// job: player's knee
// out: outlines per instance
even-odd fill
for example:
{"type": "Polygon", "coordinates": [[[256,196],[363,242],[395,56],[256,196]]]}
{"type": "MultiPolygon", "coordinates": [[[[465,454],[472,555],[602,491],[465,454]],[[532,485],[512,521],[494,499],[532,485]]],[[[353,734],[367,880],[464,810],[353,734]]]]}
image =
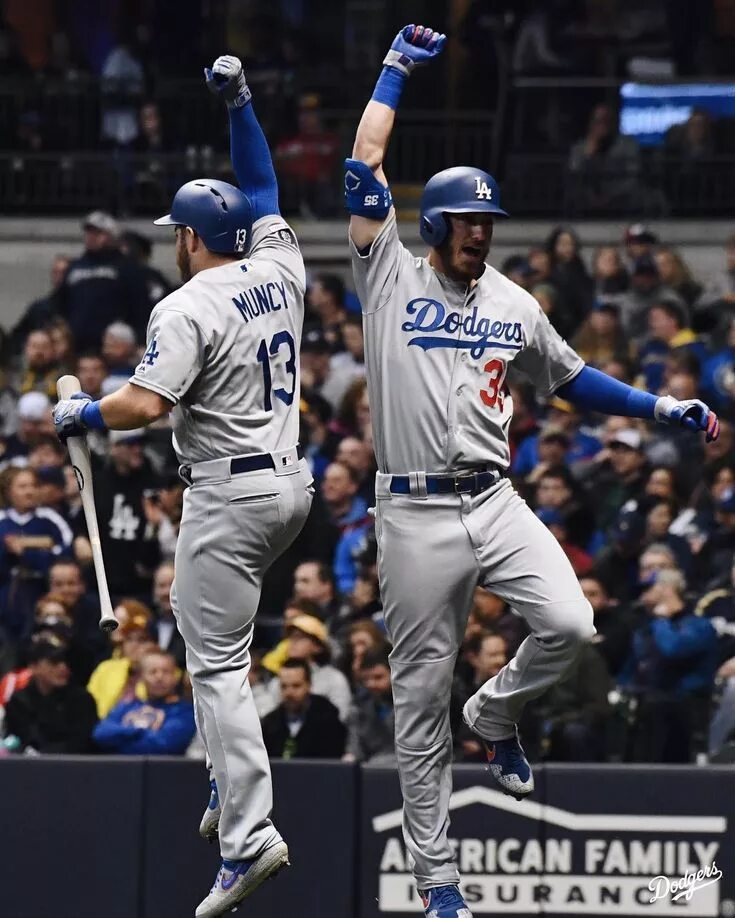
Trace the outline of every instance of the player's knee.
{"type": "Polygon", "coordinates": [[[587,599],[582,599],[557,604],[558,608],[555,611],[553,629],[555,636],[566,644],[574,646],[581,645],[590,641],[597,631],[594,626],[592,609],[587,599]]]}

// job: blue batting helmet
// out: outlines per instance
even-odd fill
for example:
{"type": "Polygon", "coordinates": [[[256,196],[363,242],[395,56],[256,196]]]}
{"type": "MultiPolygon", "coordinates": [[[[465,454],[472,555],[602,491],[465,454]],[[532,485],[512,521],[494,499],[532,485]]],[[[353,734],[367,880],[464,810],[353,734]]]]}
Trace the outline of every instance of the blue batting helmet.
{"type": "Polygon", "coordinates": [[[158,225],[181,225],[191,227],[201,238],[208,250],[219,254],[246,254],[250,246],[253,218],[252,206],[248,197],[238,188],[225,182],[213,179],[196,179],[181,186],[174,196],[170,213],[154,221],[158,225]]]}
{"type": "Polygon", "coordinates": [[[509,216],[500,206],[500,192],[497,182],[490,174],[477,168],[461,166],[443,170],[430,178],[423,191],[420,206],[420,233],[423,240],[431,246],[438,246],[445,240],[449,226],[443,214],[454,213],[484,212],[500,216],[509,216]]]}

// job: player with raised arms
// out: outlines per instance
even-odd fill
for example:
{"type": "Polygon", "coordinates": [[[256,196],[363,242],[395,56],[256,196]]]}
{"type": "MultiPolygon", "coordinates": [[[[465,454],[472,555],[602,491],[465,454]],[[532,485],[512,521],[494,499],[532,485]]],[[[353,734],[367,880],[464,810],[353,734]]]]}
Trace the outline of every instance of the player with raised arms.
{"type": "Polygon", "coordinates": [[[299,350],[304,310],[305,269],[294,233],[280,215],[276,177],[267,143],[254,113],[239,59],[221,56],[205,73],[207,86],[227,103],[230,118],[232,159],[240,188],[210,178],[188,182],[175,193],[170,214],[154,222],[175,227],[177,262],[184,285],[155,306],[148,325],[146,352],[127,385],[97,402],[82,393],[58,402],[53,416],[61,438],[80,435],[87,429],[129,429],[144,426],[171,411],[174,445],[183,479],[188,483],[176,553],[172,606],[186,646],[199,730],[210,762],[211,798],[199,831],[211,838],[218,834],[223,863],[210,893],[196,910],[196,918],[213,918],[234,908],[268,877],[288,863],[288,849],[271,820],[272,794],[270,767],[248,681],[253,623],[265,570],[294,540],[308,515],[312,499],[311,475],[299,448],[299,350]]]}
{"type": "Polygon", "coordinates": [[[587,410],[647,419],[704,431],[709,441],[720,431],[716,415],[699,400],[679,401],[638,391],[586,365],[555,331],[533,297],[486,263],[496,218],[506,217],[495,178],[477,166],[453,166],[428,179],[420,204],[420,234],[429,247],[428,256],[416,258],[401,244],[383,163],[403,85],[414,69],[440,55],[446,38],[426,27],[410,25],[397,34],[357,131],[352,157],[345,162],[345,191],[354,277],[363,309],[366,363],[378,473],[376,484],[376,528],[380,582],[386,625],[393,647],[390,659],[395,706],[395,743],[404,803],[404,835],[427,918],[472,918],[458,887],[459,874],[448,840],[452,750],[448,708],[453,674],[475,587],[480,584],[506,600],[526,620],[531,632],[514,658],[467,701],[462,716],[485,744],[491,773],[502,790],[519,798],[533,791],[533,776],[516,731],[524,706],[562,678],[595,631],[591,609],[558,542],[506,480],[513,401],[504,383],[511,366],[529,378],[543,398],[556,394],[587,410]]]}

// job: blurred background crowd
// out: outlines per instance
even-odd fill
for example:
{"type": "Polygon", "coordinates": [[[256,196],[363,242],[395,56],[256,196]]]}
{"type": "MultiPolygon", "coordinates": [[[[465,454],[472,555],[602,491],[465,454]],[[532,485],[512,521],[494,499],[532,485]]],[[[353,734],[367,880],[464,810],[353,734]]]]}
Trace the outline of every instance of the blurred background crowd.
{"type": "MultiPolygon", "coordinates": [[[[629,419],[585,415],[558,397],[541,404],[523,378],[510,376],[506,396],[513,399],[511,478],[563,547],[593,608],[598,634],[567,679],[529,707],[521,732],[534,760],[673,762],[730,760],[735,744],[735,236],[725,245],[720,276],[694,277],[683,255],[643,223],[630,224],[619,243],[583,253],[576,229],[560,225],[543,245],[506,257],[501,270],[533,295],[554,324],[589,364],[653,393],[704,399],[722,415],[722,436],[708,446],[696,435],[629,419]]],[[[146,430],[89,434],[103,552],[119,629],[108,638],[97,629],[99,610],[88,538],[75,480],[65,449],[54,436],[50,412],[58,376],[72,371],[94,399],[124,384],[143,353],[146,314],[173,283],[147,264],[152,241],[120,227],[112,215],[96,210],[82,221],[82,252],[55,258],[49,295],[32,303],[4,338],[0,454],[0,703],[4,722],[4,751],[203,754],[195,733],[183,642],[176,629],[169,598],[183,495],[166,418],[146,430]]],[[[275,757],[328,757],[380,762],[392,761],[393,714],[387,640],[381,612],[373,518],[375,462],[365,378],[360,304],[340,275],[309,272],[306,323],[302,346],[301,442],[316,480],[317,497],[303,533],[266,576],[252,650],[251,682],[269,751],[275,757]]],[[[458,717],[463,701],[510,659],[527,633],[524,621],[495,596],[478,587],[457,666],[452,711],[458,761],[482,761],[482,749],[458,717]]]]}
{"type": "MultiPolygon", "coordinates": [[[[717,251],[705,230],[709,264],[647,221],[675,229],[683,217],[731,216],[734,207],[735,7],[730,0],[363,0],[338,4],[315,0],[180,0],[174,17],[164,0],[0,0],[0,199],[4,211],[29,222],[12,244],[33,246],[48,217],[84,214],[80,239],[55,256],[23,260],[51,273],[48,292],[0,320],[0,754],[121,753],[204,755],[195,732],[184,650],[169,600],[183,495],[166,419],[145,430],[90,434],[100,532],[119,630],[102,635],[91,551],[73,471],[50,421],[57,377],[71,371],[94,399],[124,384],[141,357],[150,309],[178,283],[160,271],[135,215],[165,212],[178,184],[201,173],[230,179],[226,118],[202,87],[200,68],[224,50],[240,53],[275,158],[283,212],[337,246],[336,273],[308,257],[307,315],[302,348],[301,441],[316,480],[315,506],[302,534],[266,577],[253,643],[250,681],[271,756],[392,762],[393,722],[389,648],[382,617],[372,516],[375,468],[359,303],[349,286],[339,172],[386,48],[399,26],[421,20],[449,34],[447,53],[407,88],[386,168],[404,227],[414,226],[417,194],[432,171],[470,161],[497,173],[511,214],[564,220],[542,244],[509,250],[509,234],[498,232],[503,272],[534,295],[552,323],[590,365],[651,392],[706,400],[722,417],[721,439],[706,447],[700,437],[627,419],[584,415],[558,397],[542,404],[522,378],[510,376],[512,481],[564,548],[593,607],[597,633],[568,679],[530,706],[520,730],[533,761],[699,762],[735,759],[735,234],[717,251]],[[589,217],[630,221],[620,239],[583,221],[589,217]]],[[[451,710],[457,761],[483,761],[482,750],[458,716],[465,699],[510,660],[527,632],[523,621],[490,592],[477,589],[457,667],[451,710]]]]}
{"type": "Polygon", "coordinates": [[[244,58],[257,109],[278,162],[284,211],[309,217],[339,214],[339,165],[350,148],[356,121],[374,82],[376,69],[397,29],[408,22],[425,20],[449,35],[447,52],[406,90],[401,117],[405,129],[392,145],[388,166],[397,199],[411,200],[417,185],[448,162],[482,161],[504,181],[514,200],[514,213],[566,216],[626,213],[634,203],[639,215],[730,213],[735,202],[732,162],[735,121],[734,67],[735,11],[730,0],[396,0],[327,3],[323,0],[182,0],[173,18],[165,0],[111,0],[102,5],[84,0],[3,0],[0,6],[0,188],[6,210],[19,213],[108,208],[120,213],[147,213],[160,208],[183,181],[203,173],[227,176],[226,126],[215,100],[201,92],[201,62],[211,61],[213,48],[235,50],[244,58]]]}

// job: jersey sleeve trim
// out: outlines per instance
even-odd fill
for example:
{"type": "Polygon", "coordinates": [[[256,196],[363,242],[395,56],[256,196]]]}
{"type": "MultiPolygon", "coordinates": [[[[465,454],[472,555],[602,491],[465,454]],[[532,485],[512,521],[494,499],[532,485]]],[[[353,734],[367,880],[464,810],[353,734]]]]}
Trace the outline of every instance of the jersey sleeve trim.
{"type": "Polygon", "coordinates": [[[578,355],[579,364],[573,369],[562,379],[555,382],[549,393],[549,397],[553,395],[557,390],[570,382],[580,374],[586,365],[583,359],[578,355]]]}
{"type": "Polygon", "coordinates": [[[135,376],[133,376],[129,379],[129,383],[145,388],[162,396],[175,405],[180,401],[179,397],[174,395],[171,391],[160,385],[150,380],[135,376]]]}

